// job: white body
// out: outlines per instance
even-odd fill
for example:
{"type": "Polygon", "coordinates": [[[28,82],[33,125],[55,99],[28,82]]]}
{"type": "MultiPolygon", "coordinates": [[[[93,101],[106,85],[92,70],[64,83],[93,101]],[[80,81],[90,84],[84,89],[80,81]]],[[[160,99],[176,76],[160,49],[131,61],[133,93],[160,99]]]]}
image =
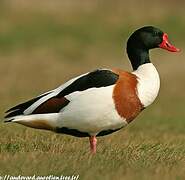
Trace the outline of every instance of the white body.
{"type": "Polygon", "coordinates": [[[77,129],[83,132],[90,132],[91,135],[96,135],[96,133],[105,130],[113,130],[118,129],[126,125],[127,124],[126,120],[120,117],[117,112],[113,101],[112,94],[114,86],[113,85],[111,86],[99,88],[93,88],[80,92],[75,92],[65,97],[70,101],[69,105],[68,105],[62,109],[62,111],[59,116],[60,116],[59,127],[69,127],[73,129],[77,129]]]}
{"type": "MultiPolygon", "coordinates": [[[[24,111],[24,115],[12,117],[13,121],[24,125],[33,127],[34,122],[41,122],[46,123],[53,128],[61,128],[63,127],[89,133],[89,135],[96,135],[100,132],[106,130],[114,130],[118,129],[127,125],[126,119],[120,117],[117,111],[116,112],[114,101],[112,96],[114,87],[115,85],[105,87],[97,88],[92,88],[82,91],[77,91],[65,96],[70,102],[68,105],[61,109],[60,113],[38,114],[29,115],[29,113],[33,112],[38,106],[48,99],[57,95],[63,89],[70,85],[75,80],[84,75],[82,75],[65,83],[65,84],[54,90],[49,94],[43,97],[34,103],[24,111]]],[[[138,96],[142,104],[146,107],[152,103],[155,99],[158,93],[160,85],[159,75],[152,63],[148,63],[140,66],[137,70],[133,72],[137,77],[138,82],[137,86],[137,90],[138,96]]]]}

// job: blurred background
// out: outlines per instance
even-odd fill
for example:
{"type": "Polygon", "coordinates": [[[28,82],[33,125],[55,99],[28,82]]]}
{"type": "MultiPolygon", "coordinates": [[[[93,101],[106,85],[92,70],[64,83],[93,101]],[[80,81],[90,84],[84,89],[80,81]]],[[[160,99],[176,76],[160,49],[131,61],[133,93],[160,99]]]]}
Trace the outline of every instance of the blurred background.
{"type": "MultiPolygon", "coordinates": [[[[139,177],[145,180],[150,174],[154,178],[159,176],[167,179],[172,174],[177,176],[177,170],[185,154],[182,150],[185,146],[185,113],[184,109],[185,99],[185,56],[184,52],[185,42],[185,1],[181,0],[156,1],[118,0],[92,0],[52,0],[39,1],[35,0],[28,1],[22,0],[0,0],[0,80],[1,84],[0,93],[1,104],[0,113],[3,122],[4,111],[16,104],[31,98],[56,87],[73,77],[100,67],[107,68],[112,68],[116,67],[131,71],[131,67],[126,54],[125,47],[127,39],[134,30],[145,25],[153,25],[168,33],[171,43],[183,50],[179,53],[172,53],[162,50],[152,50],[151,59],[158,70],[161,78],[161,90],[156,102],[142,113],[128,128],[114,135],[100,139],[99,150],[100,155],[96,156],[95,160],[89,159],[87,140],[68,137],[26,128],[22,126],[1,124],[0,166],[3,173],[24,173],[33,174],[38,173],[46,174],[50,172],[55,174],[75,172],[85,179],[96,173],[97,179],[110,178],[118,179],[122,176],[128,179],[139,177]],[[166,143],[171,147],[174,142],[180,150],[175,156],[169,155],[166,164],[159,165],[164,159],[158,162],[157,157],[165,154],[154,155],[155,163],[150,154],[143,160],[137,158],[128,163],[129,159],[123,152],[125,148],[137,149],[134,144],[140,145],[145,140],[144,146],[156,144],[160,146],[162,153],[166,147],[166,143]],[[103,162],[112,162],[110,151],[123,158],[117,159],[119,164],[114,163],[105,168],[103,162]],[[62,154],[71,158],[67,165],[60,164],[60,172],[57,163],[64,161],[62,154]],[[80,166],[77,162],[85,160],[92,171],[85,171],[87,165],[80,166]],[[54,161],[45,158],[45,153],[53,153],[54,161]],[[75,149],[82,150],[75,156],[75,149]],[[124,169],[119,169],[125,162],[124,169]],[[132,175],[136,169],[137,176],[132,175]],[[151,170],[146,172],[146,167],[151,170]],[[110,170],[113,169],[116,175],[110,170]],[[82,156],[86,157],[78,160],[82,156]],[[101,157],[106,158],[101,161],[101,157]],[[174,166],[174,161],[178,166],[174,166]],[[53,163],[57,166],[51,165],[53,163]]],[[[143,153],[143,146],[136,153],[143,153]]],[[[182,177],[185,171],[181,169],[182,177]]]]}

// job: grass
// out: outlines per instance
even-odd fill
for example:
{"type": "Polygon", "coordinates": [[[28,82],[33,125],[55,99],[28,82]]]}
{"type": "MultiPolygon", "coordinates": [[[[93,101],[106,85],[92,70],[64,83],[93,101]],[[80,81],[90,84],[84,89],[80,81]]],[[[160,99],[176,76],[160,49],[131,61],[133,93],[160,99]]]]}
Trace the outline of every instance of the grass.
{"type": "Polygon", "coordinates": [[[168,179],[185,179],[185,120],[185,114],[184,109],[185,97],[183,93],[185,88],[184,79],[185,65],[183,49],[180,54],[173,54],[159,50],[152,51],[151,58],[160,73],[162,83],[159,96],[154,104],[148,108],[133,122],[127,128],[106,137],[98,138],[98,153],[93,157],[89,152],[88,137],[83,139],[60,135],[45,131],[31,129],[14,124],[3,124],[3,112],[11,106],[57,86],[76,75],[101,67],[118,67],[129,70],[131,69],[124,50],[127,37],[134,29],[146,24],[156,25],[168,33],[172,42],[182,49],[185,47],[184,40],[185,21],[184,16],[184,4],[180,1],[168,1],[168,7],[165,2],[135,1],[126,2],[117,0],[115,4],[111,1],[87,1],[83,3],[76,1],[52,1],[46,0],[44,4],[33,1],[0,1],[0,57],[1,61],[0,72],[0,79],[1,83],[0,94],[1,104],[0,109],[2,120],[0,127],[0,175],[8,174],[13,175],[66,175],[79,174],[80,179],[90,180],[113,179],[139,179],[143,180],[168,179]]]}

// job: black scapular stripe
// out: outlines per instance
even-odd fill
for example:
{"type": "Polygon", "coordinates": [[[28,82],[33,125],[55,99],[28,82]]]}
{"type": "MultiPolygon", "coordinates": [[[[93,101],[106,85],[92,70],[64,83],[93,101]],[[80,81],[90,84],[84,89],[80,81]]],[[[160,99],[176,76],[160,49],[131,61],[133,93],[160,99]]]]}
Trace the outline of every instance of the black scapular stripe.
{"type": "Polygon", "coordinates": [[[46,94],[44,94],[40,96],[34,98],[23,103],[17,105],[13,107],[6,111],[6,113],[9,113],[4,117],[7,118],[12,117],[14,116],[23,114],[23,111],[33,104],[34,103],[44,96],[50,94],[48,93],[46,94]]]}
{"type": "Polygon", "coordinates": [[[78,91],[83,91],[90,88],[96,88],[109,86],[115,84],[119,77],[120,76],[116,74],[109,70],[103,70],[100,69],[93,71],[81,77],[76,80],[71,84],[63,90],[56,96],[58,97],[62,97],[67,95],[73,92],[78,91]]]}

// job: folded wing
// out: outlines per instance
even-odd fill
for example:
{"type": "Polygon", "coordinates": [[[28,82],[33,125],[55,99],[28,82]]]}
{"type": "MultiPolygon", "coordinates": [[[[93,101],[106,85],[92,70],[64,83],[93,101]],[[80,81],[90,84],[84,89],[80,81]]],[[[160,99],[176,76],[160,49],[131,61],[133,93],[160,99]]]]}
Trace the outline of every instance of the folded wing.
{"type": "Polygon", "coordinates": [[[97,88],[109,86],[115,84],[119,77],[120,76],[110,70],[104,69],[99,69],[92,72],[81,75],[68,81],[64,84],[57,88],[51,91],[45,93],[28,101],[15,106],[11,108],[5,113],[9,113],[4,118],[8,118],[19,115],[39,114],[48,113],[58,113],[63,108],[69,104],[70,102],[65,96],[77,91],[83,91],[92,88],[97,88]]]}

